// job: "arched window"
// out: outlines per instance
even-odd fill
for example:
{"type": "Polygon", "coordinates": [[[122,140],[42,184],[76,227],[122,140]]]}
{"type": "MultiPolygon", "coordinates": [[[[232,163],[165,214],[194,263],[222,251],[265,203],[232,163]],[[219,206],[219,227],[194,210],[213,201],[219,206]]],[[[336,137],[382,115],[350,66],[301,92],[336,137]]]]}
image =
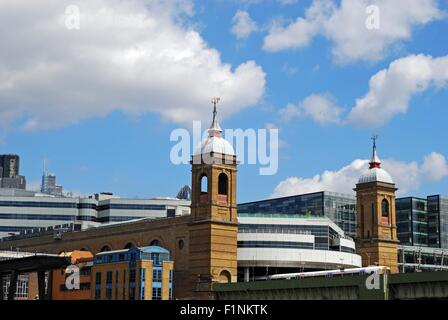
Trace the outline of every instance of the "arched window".
{"type": "Polygon", "coordinates": [[[200,177],[201,194],[207,194],[208,192],[208,178],[206,174],[202,174],[200,177]]]}
{"type": "Polygon", "coordinates": [[[389,204],[387,200],[385,199],[383,199],[382,202],[382,217],[388,217],[389,215],[389,204]]]}
{"type": "Polygon", "coordinates": [[[228,178],[226,174],[225,173],[221,173],[218,177],[218,194],[223,195],[228,195],[228,178]]]}
{"type": "Polygon", "coordinates": [[[104,252],[111,251],[111,247],[107,245],[105,245],[101,248],[100,252],[104,252]]]}
{"type": "Polygon", "coordinates": [[[225,270],[221,271],[221,272],[219,276],[219,282],[222,283],[230,283],[231,281],[231,275],[229,271],[225,270]]]}
{"type": "Polygon", "coordinates": [[[199,198],[200,203],[208,203],[209,199],[208,192],[208,178],[206,174],[204,172],[200,177],[200,189],[201,191],[199,196],[200,200],[199,198]]]}
{"type": "Polygon", "coordinates": [[[129,249],[135,247],[136,247],[134,243],[130,242],[126,244],[124,248],[125,249],[129,249]]]}
{"type": "Polygon", "coordinates": [[[150,242],[150,246],[161,246],[161,244],[159,240],[155,239],[150,242]]]}

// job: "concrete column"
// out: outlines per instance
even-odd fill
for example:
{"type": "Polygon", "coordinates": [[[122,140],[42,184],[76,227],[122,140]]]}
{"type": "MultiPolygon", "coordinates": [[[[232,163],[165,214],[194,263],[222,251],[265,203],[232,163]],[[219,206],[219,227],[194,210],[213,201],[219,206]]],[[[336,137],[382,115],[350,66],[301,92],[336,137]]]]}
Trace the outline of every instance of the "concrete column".
{"type": "Polygon", "coordinates": [[[247,267],[245,268],[244,269],[244,282],[249,282],[250,280],[250,269],[251,268],[247,267]]]}
{"type": "Polygon", "coordinates": [[[18,274],[16,271],[12,271],[10,275],[10,283],[8,295],[8,300],[14,300],[17,286],[17,282],[18,274]]]}

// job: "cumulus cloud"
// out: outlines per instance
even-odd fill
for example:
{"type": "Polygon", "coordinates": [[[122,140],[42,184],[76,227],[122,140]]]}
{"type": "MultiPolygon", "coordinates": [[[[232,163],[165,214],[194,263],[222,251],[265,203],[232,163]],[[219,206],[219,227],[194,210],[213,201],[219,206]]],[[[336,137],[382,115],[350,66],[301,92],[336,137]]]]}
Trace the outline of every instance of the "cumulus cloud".
{"type": "MultiPolygon", "coordinates": [[[[271,197],[280,197],[298,194],[322,191],[329,191],[353,194],[353,190],[360,176],[368,171],[368,164],[369,160],[356,159],[345,167],[335,171],[327,170],[310,178],[292,177],[286,179],[278,184],[271,197]]],[[[448,167],[446,159],[443,155],[434,152],[425,157],[423,164],[420,165],[416,162],[406,162],[389,159],[383,161],[382,167],[389,172],[399,190],[397,194],[402,195],[418,188],[424,181],[439,181],[448,175],[448,167]]]]}
{"type": "Polygon", "coordinates": [[[337,62],[348,63],[361,60],[368,61],[374,61],[382,59],[393,45],[400,42],[411,38],[413,29],[418,26],[427,24],[444,16],[443,12],[438,8],[438,0],[341,0],[339,7],[333,2],[325,0],[314,0],[305,13],[304,17],[299,17],[293,22],[286,26],[274,25],[265,38],[263,48],[267,51],[273,52],[308,46],[314,37],[321,35],[333,43],[332,53],[337,62]],[[372,18],[372,13],[366,10],[371,5],[375,5],[379,10],[379,29],[366,28],[366,21],[372,18]]]}
{"type": "Polygon", "coordinates": [[[19,125],[23,130],[35,130],[68,125],[90,117],[105,116],[113,110],[120,110],[129,115],[138,115],[148,112],[156,112],[169,121],[185,124],[195,119],[202,119],[210,113],[209,96],[216,95],[223,97],[220,113],[223,117],[239,112],[243,108],[256,104],[263,95],[265,86],[265,73],[253,60],[234,67],[221,61],[220,53],[207,45],[199,33],[189,26],[187,17],[193,13],[192,1],[186,0],[155,1],[133,0],[60,0],[25,1],[5,0],[0,2],[0,39],[2,46],[0,53],[0,129],[19,125]],[[76,5],[80,11],[80,29],[66,29],[66,8],[70,5],[76,5]]]}
{"type": "Polygon", "coordinates": [[[257,31],[258,27],[255,21],[252,19],[247,11],[244,11],[238,10],[234,16],[232,20],[233,24],[231,31],[238,39],[245,39],[249,37],[252,33],[257,31]]]}
{"type": "Polygon", "coordinates": [[[412,97],[432,87],[440,88],[447,85],[448,79],[448,56],[437,58],[424,55],[411,55],[392,62],[388,68],[381,71],[376,74],[370,79],[369,86],[369,92],[363,97],[357,100],[356,104],[349,114],[349,122],[366,126],[379,126],[384,124],[390,120],[395,115],[406,112],[412,97]]]}
{"type": "Polygon", "coordinates": [[[314,94],[307,97],[296,106],[290,103],[284,108],[279,111],[281,117],[284,121],[288,121],[296,117],[308,117],[323,125],[334,123],[339,123],[341,119],[340,119],[343,109],[336,104],[331,96],[327,94],[314,94]]]}
{"type": "Polygon", "coordinates": [[[424,162],[422,168],[424,175],[431,181],[438,181],[442,179],[448,175],[448,164],[446,158],[442,155],[434,152],[425,157],[424,162]]]}

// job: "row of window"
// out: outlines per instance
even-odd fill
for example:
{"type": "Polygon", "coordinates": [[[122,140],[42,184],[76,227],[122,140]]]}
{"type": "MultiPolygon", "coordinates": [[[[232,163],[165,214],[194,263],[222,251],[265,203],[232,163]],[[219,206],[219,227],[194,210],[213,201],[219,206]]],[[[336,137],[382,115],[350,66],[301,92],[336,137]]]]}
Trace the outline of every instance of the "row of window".
{"type": "MultiPolygon", "coordinates": [[[[145,287],[146,269],[142,268],[140,271],[140,280],[138,284],[135,283],[137,270],[133,269],[129,270],[129,300],[135,300],[135,289],[137,285],[139,299],[144,300],[145,298],[145,287]]],[[[152,287],[152,300],[162,300],[162,289],[159,283],[162,283],[162,269],[153,269],[153,283],[157,283],[152,287]]],[[[113,272],[109,270],[106,274],[106,299],[111,300],[113,295],[112,278],[113,272]]],[[[95,299],[98,300],[101,298],[101,283],[102,273],[97,271],[95,278],[95,299]]],[[[115,299],[118,299],[119,288],[118,283],[118,271],[116,271],[115,278],[115,299]]],[[[126,270],[124,270],[123,279],[124,279],[122,295],[122,299],[125,300],[126,276],[126,270]]],[[[172,282],[172,270],[170,270],[170,279],[169,277],[170,285],[172,282]]],[[[172,294],[171,285],[170,286],[169,298],[172,299],[172,294]]]]}
{"type": "Polygon", "coordinates": [[[241,248],[281,248],[304,249],[314,249],[314,244],[312,243],[299,242],[277,241],[238,241],[238,247],[241,248]]]}
{"type": "Polygon", "coordinates": [[[43,208],[64,208],[87,209],[93,209],[99,211],[114,209],[129,210],[166,210],[166,205],[144,204],[110,204],[98,206],[94,204],[90,204],[71,202],[56,202],[34,201],[0,201],[0,207],[20,207],[43,208]]]}

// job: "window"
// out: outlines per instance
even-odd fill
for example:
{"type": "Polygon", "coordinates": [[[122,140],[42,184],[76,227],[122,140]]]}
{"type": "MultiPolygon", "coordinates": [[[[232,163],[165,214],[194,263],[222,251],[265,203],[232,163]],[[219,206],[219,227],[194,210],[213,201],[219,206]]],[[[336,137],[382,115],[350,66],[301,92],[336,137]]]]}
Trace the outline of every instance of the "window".
{"type": "Polygon", "coordinates": [[[162,296],[161,295],[161,288],[153,288],[152,291],[152,299],[155,300],[161,300],[162,296]]]}
{"type": "Polygon", "coordinates": [[[96,275],[96,279],[95,277],[96,281],[96,285],[101,285],[101,272],[97,272],[96,275]]]}
{"type": "Polygon", "coordinates": [[[206,174],[202,174],[200,177],[200,184],[201,194],[207,194],[208,192],[208,178],[206,174]]]}
{"type": "Polygon", "coordinates": [[[162,270],[158,269],[154,269],[153,272],[153,282],[161,282],[162,280],[162,270]]]}
{"type": "Polygon", "coordinates": [[[116,270],[115,277],[115,300],[118,300],[118,280],[119,272],[120,271],[116,270]]]}
{"type": "Polygon", "coordinates": [[[95,278],[95,300],[99,300],[101,297],[101,272],[97,272],[95,278]]]}
{"type": "Polygon", "coordinates": [[[107,300],[111,300],[112,298],[112,271],[108,271],[106,274],[106,298],[107,300]]]}
{"type": "Polygon", "coordinates": [[[184,247],[185,242],[184,241],[183,239],[182,239],[178,241],[178,246],[181,251],[184,247]]]}
{"type": "Polygon", "coordinates": [[[385,199],[383,199],[382,202],[382,217],[388,217],[389,215],[389,204],[387,200],[385,199]]]}
{"type": "Polygon", "coordinates": [[[126,280],[126,270],[124,270],[123,273],[123,288],[122,295],[123,300],[125,300],[125,296],[126,280]]]}
{"type": "Polygon", "coordinates": [[[150,260],[152,260],[154,265],[161,265],[160,256],[160,254],[156,253],[151,253],[150,256],[150,260]]]}
{"type": "Polygon", "coordinates": [[[218,194],[224,195],[228,195],[228,177],[225,173],[221,173],[218,177],[218,194]]]}
{"type": "Polygon", "coordinates": [[[136,276],[136,271],[134,270],[130,270],[130,277],[129,281],[130,283],[135,282],[136,276]]]}

